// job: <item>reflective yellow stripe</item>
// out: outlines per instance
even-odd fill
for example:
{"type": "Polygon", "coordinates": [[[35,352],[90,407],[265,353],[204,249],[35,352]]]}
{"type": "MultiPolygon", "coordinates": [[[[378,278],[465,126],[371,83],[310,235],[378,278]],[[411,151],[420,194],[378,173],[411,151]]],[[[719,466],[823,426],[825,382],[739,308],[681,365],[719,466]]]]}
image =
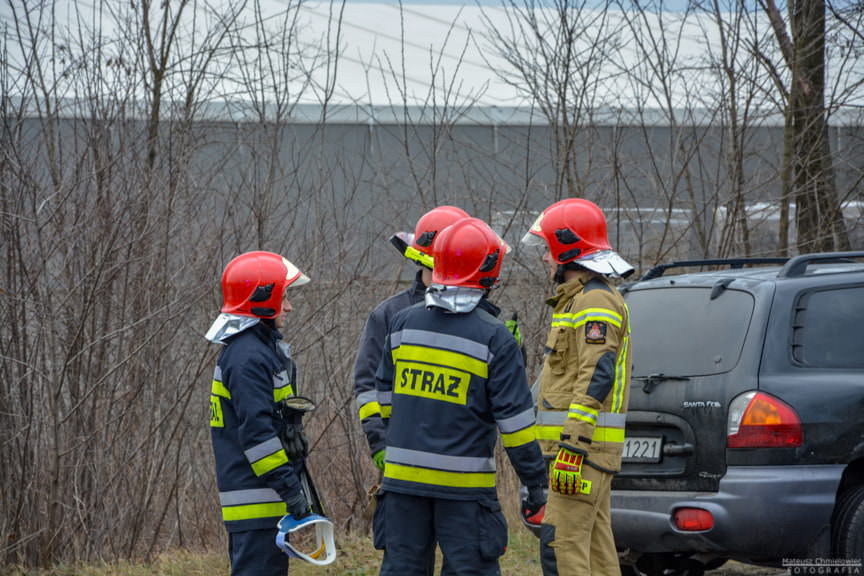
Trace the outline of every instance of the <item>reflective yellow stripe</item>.
{"type": "Polygon", "coordinates": [[[222,512],[223,521],[234,521],[273,517],[283,517],[287,512],[285,502],[274,502],[272,503],[253,504],[237,506],[223,507],[222,512]]]}
{"type": "Polygon", "coordinates": [[[280,388],[274,388],[274,401],[279,402],[284,399],[290,396],[294,395],[294,391],[293,386],[290,384],[280,388]]]}
{"type": "Polygon", "coordinates": [[[227,399],[231,399],[231,395],[229,390],[224,385],[221,381],[217,380],[212,380],[211,387],[211,394],[217,396],[222,397],[227,399]]]}
{"type": "Polygon", "coordinates": [[[252,468],[256,475],[260,476],[284,464],[290,462],[284,450],[281,449],[276,452],[257,461],[252,464],[252,468]]]}
{"type": "Polygon", "coordinates": [[[573,403],[569,405],[568,418],[583,421],[592,425],[596,424],[599,411],[586,406],[573,403]]]}
{"type": "Polygon", "coordinates": [[[359,416],[361,420],[365,419],[372,416],[380,416],[382,411],[380,406],[378,402],[369,402],[359,409],[359,416]]]}
{"type": "Polygon", "coordinates": [[[389,418],[391,414],[392,409],[392,405],[383,405],[385,406],[381,406],[381,414],[382,418],[389,418]]]}
{"type": "Polygon", "coordinates": [[[495,486],[495,472],[483,473],[464,473],[435,470],[401,465],[388,462],[385,465],[384,478],[441,486],[467,488],[489,488],[495,486]]]}
{"type": "Polygon", "coordinates": [[[620,412],[623,407],[623,398],[624,390],[627,380],[627,370],[629,362],[629,337],[625,336],[623,339],[620,353],[616,363],[616,373],[613,391],[613,400],[611,408],[611,412],[620,412]]]}
{"type": "Polygon", "coordinates": [[[530,426],[526,428],[512,433],[501,434],[503,444],[505,448],[520,446],[531,442],[535,440],[537,436],[537,432],[535,426],[530,426]]]}
{"type": "Polygon", "coordinates": [[[484,378],[488,378],[488,366],[485,362],[457,352],[409,345],[403,345],[393,350],[392,355],[394,364],[399,360],[420,362],[448,367],[463,370],[484,378]]]}
{"type": "Polygon", "coordinates": [[[599,410],[583,405],[575,403],[571,403],[569,406],[569,410],[574,410],[582,412],[592,416],[596,419],[597,415],[599,414],[599,410]]]}
{"type": "Polygon", "coordinates": [[[538,440],[543,440],[560,441],[560,436],[563,430],[563,426],[558,426],[538,425],[536,429],[536,435],[538,440]]]}
{"type": "Polygon", "coordinates": [[[596,424],[596,420],[588,416],[577,413],[571,412],[568,414],[568,418],[582,421],[592,425],[596,424]]]}
{"type": "MultiPolygon", "coordinates": [[[[623,428],[595,427],[592,436],[592,442],[624,443],[625,432],[623,428]]],[[[563,431],[563,426],[537,426],[537,440],[543,440],[560,441],[560,435],[563,431]]]]}
{"type": "Polygon", "coordinates": [[[624,444],[625,434],[624,429],[619,428],[596,427],[592,436],[592,442],[620,443],[624,444]]]}
{"type": "Polygon", "coordinates": [[[581,326],[590,321],[607,322],[617,327],[621,326],[623,319],[621,315],[612,310],[603,308],[588,308],[576,313],[563,313],[553,314],[553,319],[552,326],[566,326],[574,328],[581,326]]]}

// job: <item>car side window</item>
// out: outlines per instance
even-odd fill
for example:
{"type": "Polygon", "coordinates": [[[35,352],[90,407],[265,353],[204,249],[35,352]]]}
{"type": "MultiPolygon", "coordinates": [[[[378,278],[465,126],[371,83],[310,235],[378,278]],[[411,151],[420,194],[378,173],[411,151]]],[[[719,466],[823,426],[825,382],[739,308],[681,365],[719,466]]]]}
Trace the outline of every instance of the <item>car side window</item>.
{"type": "Polygon", "coordinates": [[[805,366],[823,368],[864,368],[864,340],[861,336],[861,330],[864,323],[864,286],[855,286],[812,291],[801,294],[796,303],[792,335],[792,355],[795,361],[805,366]]]}

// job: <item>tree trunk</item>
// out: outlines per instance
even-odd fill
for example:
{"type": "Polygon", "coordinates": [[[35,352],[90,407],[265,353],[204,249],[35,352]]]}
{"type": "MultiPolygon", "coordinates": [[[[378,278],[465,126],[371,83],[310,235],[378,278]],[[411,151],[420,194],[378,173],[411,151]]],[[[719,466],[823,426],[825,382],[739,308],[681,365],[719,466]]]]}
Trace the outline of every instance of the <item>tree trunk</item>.
{"type": "Polygon", "coordinates": [[[791,104],[794,135],[791,144],[795,147],[794,176],[793,183],[796,206],[797,244],[799,253],[830,251],[849,244],[843,219],[838,217],[840,211],[833,183],[833,166],[831,161],[824,102],[825,70],[825,0],[797,0],[791,7],[791,23],[794,45],[792,68],[791,104]]]}

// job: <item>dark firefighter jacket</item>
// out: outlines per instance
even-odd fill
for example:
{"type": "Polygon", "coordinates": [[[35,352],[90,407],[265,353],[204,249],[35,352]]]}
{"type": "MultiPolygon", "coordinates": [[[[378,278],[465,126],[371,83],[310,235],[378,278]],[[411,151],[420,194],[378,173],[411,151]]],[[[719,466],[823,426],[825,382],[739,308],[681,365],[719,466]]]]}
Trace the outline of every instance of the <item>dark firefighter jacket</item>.
{"type": "Polygon", "coordinates": [[[276,412],[276,403],[295,392],[296,373],[293,363],[282,348],[280,333],[261,322],[229,338],[219,355],[211,386],[211,434],[216,464],[216,473],[223,519],[229,532],[274,528],[278,519],[286,514],[285,500],[296,494],[299,484],[294,466],[289,461],[279,437],[281,423],[276,412]]]}
{"type": "Polygon", "coordinates": [[[499,310],[484,299],[472,312],[456,314],[418,304],[396,314],[390,328],[377,377],[378,400],[387,427],[386,456],[383,485],[384,490],[421,496],[468,500],[496,498],[494,452],[498,431],[511,462],[524,485],[530,487],[546,485],[546,471],[535,433],[535,417],[521,353],[513,336],[495,316],[499,310]]]}
{"type": "Polygon", "coordinates": [[[394,315],[401,310],[424,300],[425,286],[421,279],[422,271],[418,270],[412,286],[380,303],[372,312],[367,320],[360,344],[354,367],[354,393],[359,415],[370,450],[371,455],[385,448],[385,426],[382,420],[375,385],[375,377],[382,354],[387,330],[394,315]]]}

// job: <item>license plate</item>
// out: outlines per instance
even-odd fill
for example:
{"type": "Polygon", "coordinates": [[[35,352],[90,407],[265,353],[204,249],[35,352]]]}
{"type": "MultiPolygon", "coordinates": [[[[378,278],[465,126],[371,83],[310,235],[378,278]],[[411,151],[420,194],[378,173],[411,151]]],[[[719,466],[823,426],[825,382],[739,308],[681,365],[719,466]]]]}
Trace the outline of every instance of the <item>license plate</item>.
{"type": "Polygon", "coordinates": [[[662,453],[662,437],[626,437],[622,457],[622,462],[649,463],[655,463],[660,461],[662,453]]]}

